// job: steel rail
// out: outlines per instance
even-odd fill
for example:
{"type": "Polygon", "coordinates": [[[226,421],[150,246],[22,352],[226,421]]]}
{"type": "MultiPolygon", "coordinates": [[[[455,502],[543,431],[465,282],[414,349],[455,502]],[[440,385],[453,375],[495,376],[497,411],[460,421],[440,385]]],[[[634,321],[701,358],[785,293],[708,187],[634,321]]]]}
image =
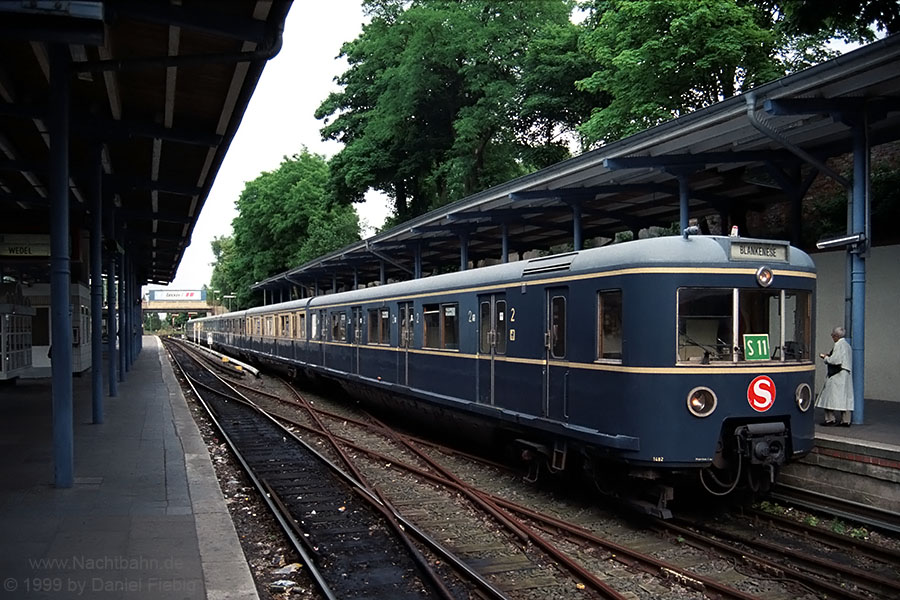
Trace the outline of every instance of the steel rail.
{"type": "MultiPolygon", "coordinates": [[[[648,573],[677,581],[683,585],[702,591],[712,590],[724,597],[739,600],[758,600],[758,597],[727,586],[705,576],[695,574],[673,565],[598,537],[591,532],[545,515],[535,513],[527,508],[496,496],[476,491],[484,500],[495,503],[498,509],[504,509],[518,512],[546,525],[564,530],[585,540],[608,549],[618,561],[632,568],[637,562],[648,573]]],[[[447,486],[460,492],[472,488],[467,484],[452,476],[447,478],[443,474],[424,470],[378,452],[336,434],[335,438],[352,449],[429,480],[437,484],[447,486]]],[[[321,435],[321,432],[301,422],[279,416],[283,420],[308,432],[321,435]]],[[[526,526],[522,530],[533,534],[535,544],[550,544],[526,526]]],[[[560,558],[554,557],[567,566],[571,560],[566,556],[560,558]]],[[[586,580],[592,583],[597,578],[588,571],[586,580]]],[[[573,563],[579,571],[585,571],[579,564],[573,563]]],[[[411,448],[418,456],[422,454],[417,449],[411,448]]],[[[312,408],[313,411],[323,411],[318,408],[312,408]]]]}
{"type": "MultiPolygon", "coordinates": [[[[326,438],[333,449],[356,479],[370,493],[379,499],[381,511],[409,547],[412,554],[423,562],[423,567],[435,577],[435,584],[445,591],[448,598],[453,598],[421,555],[415,548],[405,532],[398,519],[399,511],[393,506],[385,495],[367,480],[341,446],[335,437],[324,425],[318,415],[312,408],[292,386],[286,384],[289,390],[293,392],[299,401],[299,405],[305,409],[319,429],[319,433],[326,438]]],[[[482,590],[494,598],[506,600],[505,595],[480,576],[474,577],[476,573],[470,569],[463,570],[478,586],[482,590]]],[[[442,557],[450,558],[447,553],[441,553],[442,557]]]]}
{"type": "Polygon", "coordinates": [[[782,484],[778,484],[774,490],[769,494],[771,498],[795,505],[816,512],[856,522],[896,534],[900,534],[900,514],[855,502],[820,493],[802,489],[782,484]]]}
{"type": "MultiPolygon", "coordinates": [[[[858,587],[867,589],[875,593],[881,593],[893,598],[900,598],[900,581],[884,577],[847,565],[813,556],[789,552],[782,546],[765,540],[748,538],[742,536],[696,524],[690,524],[697,532],[709,537],[713,536],[727,540],[733,543],[745,545],[767,556],[783,556],[786,562],[792,563],[824,578],[832,578],[836,575],[844,577],[855,582],[858,587]]],[[[671,523],[679,527],[684,527],[676,521],[671,523]]]]}
{"type": "Polygon", "coordinates": [[[900,565],[900,550],[884,546],[819,527],[801,522],[781,515],[769,513],[758,509],[749,509],[748,514],[758,521],[767,521],[773,526],[807,537],[813,538],[820,543],[831,546],[841,548],[851,546],[856,553],[865,555],[874,560],[900,565]]]}
{"type": "MultiPolygon", "coordinates": [[[[701,547],[712,547],[743,560],[757,565],[767,571],[783,574],[811,588],[825,594],[830,598],[845,598],[849,600],[856,600],[869,599],[869,595],[855,593],[835,583],[821,579],[786,564],[784,560],[777,560],[765,557],[757,553],[751,553],[690,529],[669,522],[658,520],[657,525],[685,539],[691,540],[701,547]]],[[[792,554],[788,554],[782,550],[779,554],[791,561],[799,561],[800,558],[792,554]]],[[[838,570],[833,562],[828,566],[838,570]]],[[[812,557],[804,557],[808,560],[812,557]]]]}
{"type": "MultiPolygon", "coordinates": [[[[303,560],[314,583],[328,600],[338,600],[331,589],[320,570],[316,566],[314,559],[307,551],[306,542],[303,536],[299,536],[294,532],[293,519],[289,519],[278,507],[266,490],[267,486],[257,477],[222,426],[213,410],[194,385],[193,378],[189,376],[185,368],[170,349],[170,357],[185,378],[198,400],[207,412],[210,419],[240,464],[243,470],[259,492],[262,499],[267,505],[296,551],[303,560]]],[[[182,352],[188,352],[183,347],[182,352]]]]}
{"type": "MultiPolygon", "coordinates": [[[[191,358],[210,375],[240,397],[234,397],[215,389],[191,376],[179,362],[178,365],[198,397],[207,409],[211,408],[201,397],[192,382],[214,393],[247,406],[269,420],[321,461],[355,490],[361,498],[391,524],[396,537],[403,543],[423,574],[430,580],[436,593],[447,600],[451,600],[453,596],[417,549],[411,542],[407,533],[392,520],[391,516],[377,498],[372,495],[356,480],[339,469],[334,464],[292,433],[286,430],[274,418],[238,392],[231,385],[201,363],[202,357],[191,358]]],[[[221,425],[218,419],[212,419],[245,469],[294,545],[302,547],[297,550],[311,570],[315,564],[309,561],[315,560],[310,553],[316,550],[307,542],[305,534],[298,535],[295,520],[289,511],[282,513],[280,509],[286,508],[275,491],[266,479],[255,474],[232,439],[221,425]]],[[[323,573],[317,570],[319,576],[316,580],[317,585],[321,582],[327,586],[323,591],[329,599],[336,597],[327,582],[323,573]]],[[[190,355],[193,353],[181,346],[180,350],[190,355]]]]}

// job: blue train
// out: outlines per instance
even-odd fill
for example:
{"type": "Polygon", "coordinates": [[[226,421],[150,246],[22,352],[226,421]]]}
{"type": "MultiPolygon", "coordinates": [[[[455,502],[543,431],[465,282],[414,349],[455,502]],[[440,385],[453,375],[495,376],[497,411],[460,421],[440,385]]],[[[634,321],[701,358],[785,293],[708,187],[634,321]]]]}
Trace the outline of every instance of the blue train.
{"type": "Polygon", "coordinates": [[[186,334],[194,341],[296,374],[328,378],[356,396],[400,410],[424,412],[445,427],[487,428],[531,459],[534,469],[557,471],[578,465],[600,483],[625,480],[651,482],[660,507],[671,494],[670,483],[686,477],[697,480],[710,494],[726,495],[736,490],[765,490],[783,464],[807,454],[813,446],[813,423],[815,267],[808,254],[784,242],[746,238],[688,235],[647,239],[298,300],[189,321],[186,334]]]}

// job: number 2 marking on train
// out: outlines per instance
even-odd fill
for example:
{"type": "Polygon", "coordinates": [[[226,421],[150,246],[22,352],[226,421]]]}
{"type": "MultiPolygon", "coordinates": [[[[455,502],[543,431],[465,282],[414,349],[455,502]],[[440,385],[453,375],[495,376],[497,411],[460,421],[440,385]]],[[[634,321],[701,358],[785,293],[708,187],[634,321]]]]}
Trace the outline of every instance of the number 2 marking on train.
{"type": "Polygon", "coordinates": [[[509,321],[511,322],[515,322],[515,315],[516,311],[515,307],[511,307],[510,310],[510,317],[509,321]]]}

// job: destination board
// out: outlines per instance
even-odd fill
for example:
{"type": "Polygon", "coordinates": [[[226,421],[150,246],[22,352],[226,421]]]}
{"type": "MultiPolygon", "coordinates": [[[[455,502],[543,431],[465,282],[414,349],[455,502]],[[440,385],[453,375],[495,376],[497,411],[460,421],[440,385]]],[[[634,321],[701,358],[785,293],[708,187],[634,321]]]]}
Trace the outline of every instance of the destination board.
{"type": "Polygon", "coordinates": [[[787,262],[787,246],[783,244],[777,244],[760,242],[740,241],[731,241],[731,260],[759,260],[787,262]]]}

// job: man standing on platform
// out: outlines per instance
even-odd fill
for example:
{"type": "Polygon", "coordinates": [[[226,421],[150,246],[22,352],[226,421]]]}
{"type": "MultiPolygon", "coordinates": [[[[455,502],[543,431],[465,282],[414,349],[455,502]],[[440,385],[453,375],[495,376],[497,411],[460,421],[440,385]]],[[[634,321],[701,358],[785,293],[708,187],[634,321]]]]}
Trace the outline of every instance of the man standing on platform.
{"type": "Polygon", "coordinates": [[[815,406],[825,409],[824,427],[838,425],[836,418],[838,412],[842,412],[839,425],[849,427],[851,423],[851,412],[854,406],[853,382],[851,377],[852,363],[852,348],[845,338],[845,331],[843,327],[835,327],[831,334],[834,344],[832,351],[827,354],[820,354],[820,358],[825,360],[827,371],[825,384],[815,406]]]}

